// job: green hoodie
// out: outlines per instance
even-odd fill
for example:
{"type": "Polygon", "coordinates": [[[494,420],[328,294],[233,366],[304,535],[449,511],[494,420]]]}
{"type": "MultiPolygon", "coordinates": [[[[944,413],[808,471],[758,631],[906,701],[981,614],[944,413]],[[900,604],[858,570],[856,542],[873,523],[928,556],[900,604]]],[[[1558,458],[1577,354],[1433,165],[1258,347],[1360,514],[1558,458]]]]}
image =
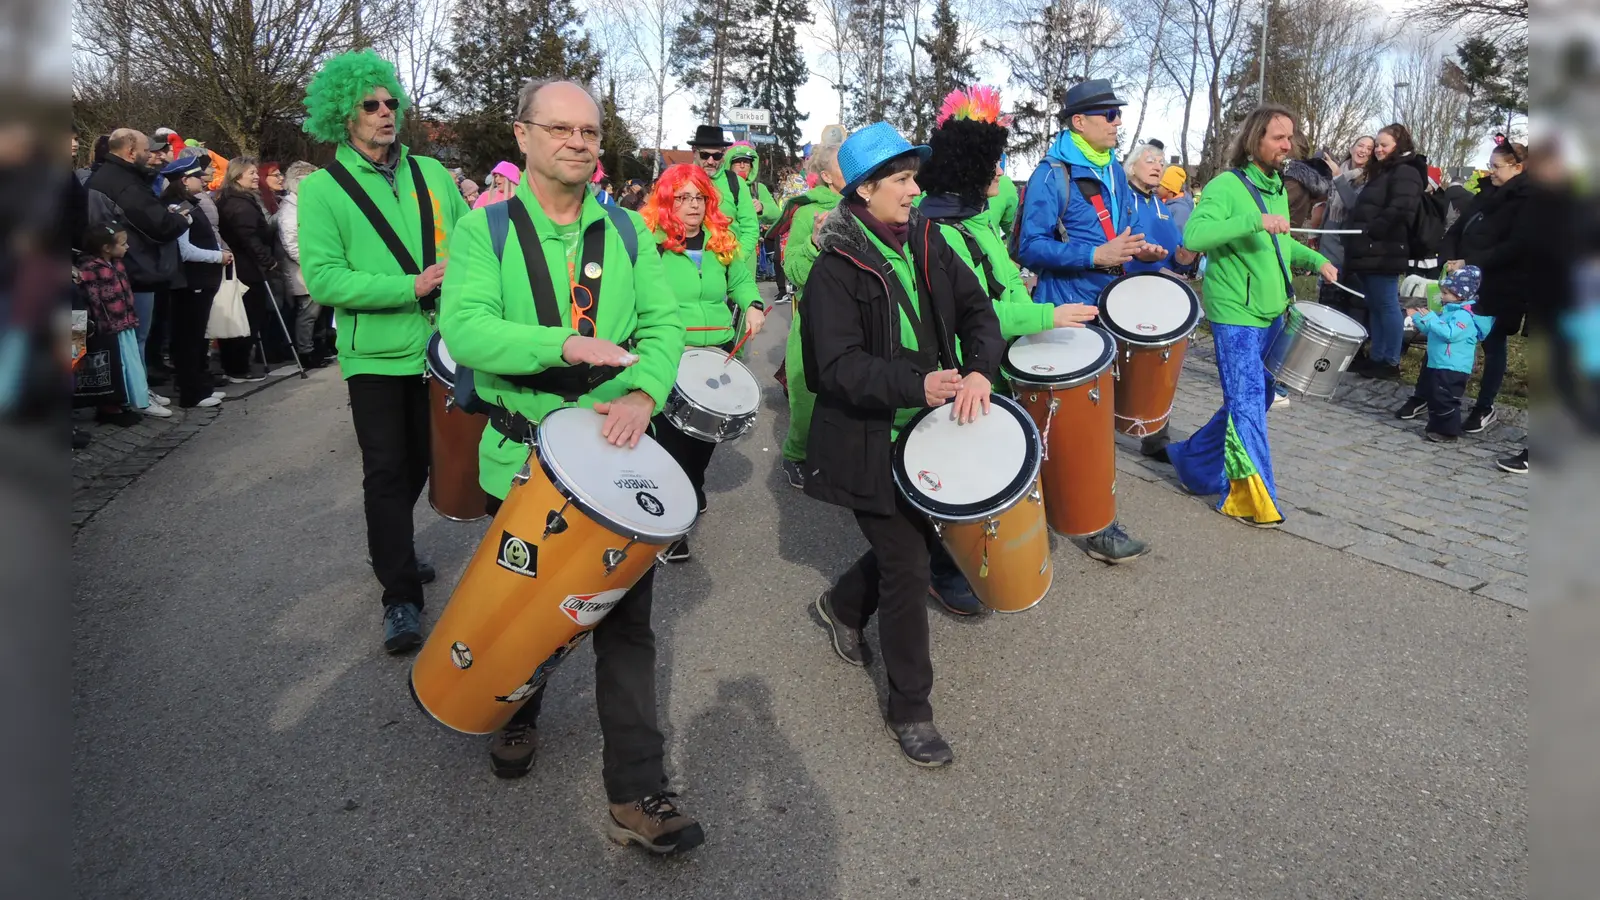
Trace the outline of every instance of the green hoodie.
{"type": "MultiPolygon", "coordinates": [[[[964,221],[965,231],[971,235],[980,255],[986,257],[1000,287],[1001,296],[993,303],[1004,340],[1009,340],[1054,328],[1054,305],[1034,303],[1022,281],[1020,270],[1006,252],[1005,242],[989,225],[987,214],[981,213],[964,221]]],[[[939,226],[945,239],[961,259],[974,273],[987,294],[993,298],[995,291],[984,273],[982,265],[975,260],[960,230],[953,225],[941,222],[939,226]]]]}
{"type": "Polygon", "coordinates": [[[734,192],[729,182],[735,177],[728,168],[729,156],[725,155],[720,168],[712,180],[721,197],[721,209],[729,218],[734,235],[738,238],[744,260],[753,274],[755,270],[760,229],[751,188],[741,181],[738,188],[736,201],[730,206],[727,198],[734,192]]]}
{"type": "Polygon", "coordinates": [[[1015,182],[1003,173],[999,178],[999,194],[989,199],[984,217],[989,225],[997,232],[1002,242],[1008,244],[1019,209],[1019,194],[1015,182]]]}
{"type": "MultiPolygon", "coordinates": [[[[1264,229],[1260,209],[1244,184],[1229,170],[1214,177],[1206,186],[1184,230],[1183,246],[1209,256],[1202,286],[1203,306],[1211,323],[1268,327],[1288,306],[1285,277],[1270,236],[1264,229]]],[[[1252,183],[1258,187],[1269,213],[1289,218],[1288,199],[1279,174],[1268,175],[1252,162],[1245,171],[1252,183]]],[[[1288,266],[1317,269],[1328,261],[1287,234],[1278,236],[1278,244],[1288,266]]]]}
{"type": "MultiPolygon", "coordinates": [[[[658,412],[675,383],[686,337],[673,293],[660,289],[665,279],[661,257],[651,250],[655,238],[637,214],[629,211],[641,250],[632,265],[620,235],[608,224],[595,336],[620,344],[632,343],[639,360],[608,382],[569,405],[558,396],[518,386],[494,374],[537,374],[547,369],[569,365],[561,358],[564,341],[577,333],[573,328],[540,325],[515,226],[504,245],[503,258],[497,260],[484,210],[474,210],[461,220],[455,239],[454,256],[443,286],[441,331],[454,359],[476,371],[476,394],[536,423],[552,410],[565,406],[591,407],[639,389],[652,397],[658,412]]],[[[512,478],[528,457],[527,446],[505,439],[492,428],[485,430],[480,446],[480,485],[492,496],[504,498],[512,478]]],[[[558,301],[572,293],[565,243],[524,180],[516,189],[533,222],[558,301]]],[[[586,195],[577,225],[580,234],[593,222],[609,218],[594,196],[586,195]]]]}
{"type": "MultiPolygon", "coordinates": [[[[811,202],[798,208],[791,223],[782,255],[784,271],[787,277],[795,286],[797,293],[803,289],[812,266],[819,255],[819,251],[811,239],[815,229],[815,217],[820,212],[830,212],[839,205],[843,198],[841,194],[821,183],[800,195],[811,202]]],[[[799,303],[799,293],[795,302],[799,303]]]]}
{"type": "Polygon", "coordinates": [[[725,170],[734,162],[743,159],[748,159],[751,163],[751,171],[744,181],[750,186],[753,198],[760,201],[761,208],[757,215],[758,226],[763,231],[778,221],[781,206],[775,203],[767,186],[759,181],[759,155],[753,147],[743,146],[731,147],[724,159],[723,165],[725,170]]]}
{"type": "Polygon", "coordinates": [[[666,280],[677,300],[679,316],[686,329],[686,346],[718,346],[737,339],[740,335],[734,331],[734,318],[726,300],[731,297],[741,310],[748,310],[752,304],[761,304],[757,283],[737,257],[726,267],[712,252],[702,252],[699,266],[687,253],[665,250],[665,235],[655,234],[656,248],[661,258],[666,280]],[[714,327],[714,331],[697,331],[692,329],[714,327]]]}
{"type": "MultiPolygon", "coordinates": [[[[359,374],[419,375],[424,371],[426,346],[434,328],[415,297],[415,276],[407,274],[352,200],[325,169],[304,177],[299,188],[299,242],[302,272],[308,290],[319,303],[334,307],[339,363],[344,378],[359,374]]],[[[347,144],[337,147],[336,157],[350,172],[394,228],[417,263],[421,263],[421,218],[405,146],[401,146],[393,184],[364,156],[347,144]]],[[[456,224],[469,211],[451,175],[433,158],[416,157],[432,199],[438,262],[450,258],[456,224]]]]}
{"type": "Polygon", "coordinates": [[[790,410],[790,423],[782,452],[786,459],[797,462],[805,460],[809,428],[816,397],[805,382],[800,331],[800,302],[809,272],[819,253],[811,239],[815,229],[815,218],[818,213],[832,211],[843,200],[842,195],[821,184],[790,200],[796,207],[780,256],[785,273],[794,286],[796,292],[791,307],[791,322],[786,346],[785,363],[790,410]]]}

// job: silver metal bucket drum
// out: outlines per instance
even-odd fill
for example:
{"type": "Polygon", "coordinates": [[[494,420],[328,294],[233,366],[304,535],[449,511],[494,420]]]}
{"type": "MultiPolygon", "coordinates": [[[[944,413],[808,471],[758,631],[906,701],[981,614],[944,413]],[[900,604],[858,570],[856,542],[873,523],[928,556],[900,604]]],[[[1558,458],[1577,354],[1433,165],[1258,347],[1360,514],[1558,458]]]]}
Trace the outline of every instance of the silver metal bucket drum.
{"type": "Polygon", "coordinates": [[[1284,327],[1271,346],[1265,359],[1265,366],[1279,382],[1289,389],[1310,397],[1331,398],[1358,350],[1368,336],[1366,329],[1349,317],[1328,307],[1308,302],[1295,302],[1288,310],[1284,327]]]}

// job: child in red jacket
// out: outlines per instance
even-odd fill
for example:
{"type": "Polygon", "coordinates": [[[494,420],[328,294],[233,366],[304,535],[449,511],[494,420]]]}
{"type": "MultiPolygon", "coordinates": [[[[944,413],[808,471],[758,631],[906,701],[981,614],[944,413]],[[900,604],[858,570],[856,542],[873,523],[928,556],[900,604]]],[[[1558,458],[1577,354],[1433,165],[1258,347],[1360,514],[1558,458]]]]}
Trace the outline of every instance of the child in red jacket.
{"type": "Polygon", "coordinates": [[[97,419],[124,425],[136,424],[138,420],[134,410],[163,419],[172,415],[163,403],[155,402],[148,386],[143,357],[138,348],[136,329],[138,323],[131,286],[122,260],[128,250],[128,238],[125,230],[115,226],[98,226],[89,230],[81,245],[85,255],[79,266],[80,284],[86,299],[90,318],[96,329],[117,336],[126,403],[103,406],[97,411],[97,419]]]}

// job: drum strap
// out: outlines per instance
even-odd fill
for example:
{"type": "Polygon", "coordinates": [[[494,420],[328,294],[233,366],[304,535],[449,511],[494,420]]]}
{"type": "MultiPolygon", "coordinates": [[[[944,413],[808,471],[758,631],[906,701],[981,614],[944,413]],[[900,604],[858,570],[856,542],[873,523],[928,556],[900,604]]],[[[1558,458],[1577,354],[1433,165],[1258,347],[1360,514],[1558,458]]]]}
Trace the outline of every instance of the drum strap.
{"type": "MultiPolygon", "coordinates": [[[[422,254],[424,259],[420,268],[393,226],[378,208],[371,197],[342,163],[336,161],[328,167],[329,173],[363,215],[406,274],[415,276],[437,262],[436,230],[433,215],[433,201],[420,167],[415,157],[407,156],[421,219],[422,254]]],[[[423,309],[434,309],[441,289],[437,287],[419,301],[423,309]]]]}
{"type": "Polygon", "coordinates": [[[987,292],[993,302],[1000,302],[1004,294],[1004,290],[995,274],[989,257],[982,251],[964,223],[957,223],[952,226],[961,234],[972,259],[980,268],[986,283],[987,292]]]}
{"type": "MultiPolygon", "coordinates": [[[[1283,276],[1288,301],[1292,302],[1296,299],[1289,267],[1284,259],[1277,234],[1270,234],[1271,242],[1283,276]]],[[[1230,170],[1245,186],[1263,215],[1268,214],[1268,210],[1263,197],[1256,185],[1248,178],[1245,172],[1236,168],[1230,170]]]]}

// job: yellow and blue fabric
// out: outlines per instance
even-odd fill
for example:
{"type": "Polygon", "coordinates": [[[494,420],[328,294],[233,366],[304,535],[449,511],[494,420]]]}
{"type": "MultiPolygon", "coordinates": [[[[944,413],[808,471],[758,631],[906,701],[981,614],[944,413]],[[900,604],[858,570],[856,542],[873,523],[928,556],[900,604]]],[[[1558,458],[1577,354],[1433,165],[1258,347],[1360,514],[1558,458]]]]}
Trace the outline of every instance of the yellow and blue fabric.
{"type": "Polygon", "coordinates": [[[1221,495],[1215,507],[1225,514],[1269,525],[1284,520],[1276,504],[1276,490],[1267,431],[1267,412],[1274,398],[1273,379],[1263,366],[1264,357],[1284,325],[1281,317],[1267,327],[1212,323],[1214,350],[1223,393],[1223,405],[1207,424],[1185,441],[1171,443],[1166,450],[1184,488],[1199,495],[1221,495]]]}

